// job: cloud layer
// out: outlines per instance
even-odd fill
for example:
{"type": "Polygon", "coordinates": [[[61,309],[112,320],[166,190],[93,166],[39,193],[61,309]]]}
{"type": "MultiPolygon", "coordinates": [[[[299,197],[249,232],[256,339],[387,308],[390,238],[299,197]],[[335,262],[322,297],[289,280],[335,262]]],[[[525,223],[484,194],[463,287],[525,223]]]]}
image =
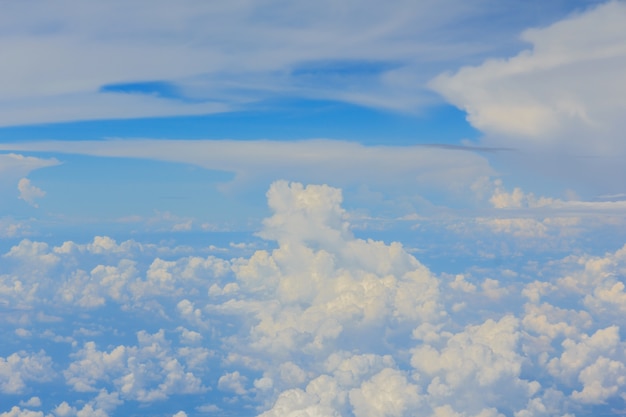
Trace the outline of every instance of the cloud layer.
{"type": "Polygon", "coordinates": [[[249,141],[217,140],[179,140],[122,139],[99,141],[54,141],[0,144],[0,149],[36,152],[53,152],[104,157],[135,158],[192,164],[208,169],[234,173],[232,186],[243,185],[261,181],[265,184],[288,175],[294,180],[329,183],[339,186],[352,186],[364,184],[399,189],[407,185],[419,186],[431,190],[441,190],[449,195],[467,192],[474,181],[494,174],[486,158],[479,154],[462,148],[447,148],[416,146],[367,146],[354,142],[319,139],[288,142],[263,140],[249,141]]]}
{"type": "Polygon", "coordinates": [[[0,356],[0,390],[5,408],[0,415],[105,416],[130,406],[149,410],[174,398],[185,398],[170,415],[201,415],[227,409],[245,415],[282,416],[405,416],[419,414],[442,416],[563,416],[587,414],[624,404],[620,394],[626,384],[625,345],[620,334],[626,302],[622,276],[626,263],[626,248],[600,255],[582,254],[542,263],[530,262],[521,270],[468,268],[464,273],[433,272],[399,244],[354,237],[342,201],[341,190],[324,185],[307,185],[280,181],[273,184],[266,195],[273,216],[267,218],[260,236],[275,242],[275,248],[228,260],[214,256],[181,256],[166,247],[100,237],[85,245],[69,241],[57,246],[25,239],[3,254],[4,268],[0,277],[0,300],[6,313],[2,331],[36,346],[46,340],[64,349],[17,349],[0,356]],[[66,397],[39,395],[40,401],[31,401],[33,383],[65,385],[66,397]]]}

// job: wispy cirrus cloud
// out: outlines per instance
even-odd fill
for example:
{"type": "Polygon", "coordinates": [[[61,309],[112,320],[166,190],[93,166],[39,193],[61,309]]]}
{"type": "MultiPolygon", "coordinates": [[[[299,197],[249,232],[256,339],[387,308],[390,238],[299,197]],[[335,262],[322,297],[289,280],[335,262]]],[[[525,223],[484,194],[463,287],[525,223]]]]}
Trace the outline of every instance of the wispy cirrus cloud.
{"type": "MultiPolygon", "coordinates": [[[[1,18],[0,46],[4,56],[0,79],[5,80],[0,87],[0,126],[49,122],[212,113],[240,108],[248,103],[278,96],[332,99],[380,108],[413,111],[434,99],[424,86],[430,77],[462,60],[509,48],[514,42],[513,33],[538,18],[529,7],[520,7],[510,15],[511,2],[507,7],[498,7],[487,1],[469,3],[455,0],[415,2],[400,0],[383,5],[369,0],[364,3],[293,2],[237,0],[226,5],[194,0],[171,3],[160,1],[139,1],[131,6],[120,0],[97,5],[67,0],[52,5],[38,0],[27,4],[18,2],[6,7],[1,18]],[[502,16],[508,16],[507,25],[497,24],[502,16]]],[[[542,4],[544,18],[561,16],[567,9],[562,6],[542,4]]],[[[578,5],[584,5],[594,1],[581,1],[578,5]]]]}

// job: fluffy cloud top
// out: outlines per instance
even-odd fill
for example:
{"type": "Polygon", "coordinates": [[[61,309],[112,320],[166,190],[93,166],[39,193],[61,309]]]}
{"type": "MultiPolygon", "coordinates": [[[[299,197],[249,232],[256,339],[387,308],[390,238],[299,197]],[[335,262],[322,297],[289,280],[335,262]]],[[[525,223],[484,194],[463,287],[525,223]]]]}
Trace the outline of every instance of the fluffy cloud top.
{"type": "Polygon", "coordinates": [[[471,269],[462,275],[434,274],[400,244],[357,238],[352,234],[339,189],[324,185],[275,182],[266,195],[273,214],[265,221],[261,236],[275,240],[276,247],[233,259],[181,255],[131,241],[120,243],[102,236],[85,245],[69,242],[56,246],[24,239],[4,254],[6,269],[0,275],[0,304],[13,309],[0,329],[34,343],[43,339],[68,347],[55,351],[17,350],[0,359],[0,386],[3,395],[15,395],[14,407],[5,409],[9,416],[35,412],[29,385],[64,381],[68,397],[51,399],[41,390],[41,408],[59,416],[108,415],[121,406],[149,410],[184,396],[199,405],[181,410],[179,401],[170,413],[192,415],[195,411],[239,408],[264,417],[310,415],[368,417],[378,415],[401,417],[415,415],[478,417],[567,415],[568,410],[583,414],[624,402],[620,395],[626,385],[626,345],[620,334],[626,302],[622,277],[626,266],[625,248],[603,255],[572,256],[545,264],[529,263],[523,270],[471,269]],[[108,320],[111,314],[126,318],[122,321],[108,320]]]}
{"type": "Polygon", "coordinates": [[[22,351],[11,354],[7,358],[0,357],[0,392],[13,394],[25,391],[29,382],[41,382],[50,381],[55,375],[52,365],[52,359],[42,351],[32,354],[22,351]]]}
{"type": "Polygon", "coordinates": [[[46,193],[39,188],[31,184],[30,180],[26,178],[22,178],[18,183],[18,189],[20,193],[19,198],[25,201],[29,204],[35,207],[39,207],[35,201],[36,199],[44,197],[46,193]]]}
{"type": "MultiPolygon", "coordinates": [[[[466,67],[454,74],[442,75],[432,82],[433,87],[451,101],[468,112],[468,120],[476,127],[486,132],[507,136],[515,136],[522,140],[550,144],[581,128],[601,131],[605,129],[614,134],[620,129],[620,115],[626,106],[623,83],[619,82],[626,62],[626,30],[622,24],[626,14],[626,6],[623,2],[613,1],[582,14],[576,15],[545,28],[528,30],[522,34],[522,39],[532,44],[532,49],[524,51],[512,58],[490,60],[478,67],[466,67]]],[[[605,134],[594,145],[594,151],[603,151],[603,145],[617,145],[617,137],[605,134]]],[[[581,135],[577,135],[569,144],[575,146],[581,135]]]]}
{"type": "Polygon", "coordinates": [[[470,124],[486,133],[485,144],[509,146],[525,151],[541,152],[532,156],[550,172],[557,173],[564,170],[562,178],[574,177],[580,180],[586,175],[594,175],[590,182],[604,192],[624,192],[621,182],[624,172],[619,156],[626,152],[622,135],[625,127],[623,115],[626,110],[626,89],[623,79],[626,63],[626,29],[623,23],[626,18],[626,2],[612,1],[585,12],[577,14],[544,28],[526,30],[521,38],[533,46],[508,59],[491,59],[478,66],[464,67],[454,74],[443,74],[433,80],[431,86],[449,101],[467,112],[470,124]]]}
{"type": "Polygon", "coordinates": [[[98,350],[94,343],[89,342],[79,351],[75,355],[75,360],[64,373],[67,383],[75,390],[81,392],[97,391],[96,386],[106,384],[112,379],[117,392],[125,399],[133,399],[140,402],[152,402],[165,399],[172,394],[188,394],[205,392],[207,388],[203,386],[201,380],[194,375],[174,354],[164,336],[164,331],[152,335],[140,331],[137,336],[138,346],[117,346],[109,352],[103,352],[98,350]]]}

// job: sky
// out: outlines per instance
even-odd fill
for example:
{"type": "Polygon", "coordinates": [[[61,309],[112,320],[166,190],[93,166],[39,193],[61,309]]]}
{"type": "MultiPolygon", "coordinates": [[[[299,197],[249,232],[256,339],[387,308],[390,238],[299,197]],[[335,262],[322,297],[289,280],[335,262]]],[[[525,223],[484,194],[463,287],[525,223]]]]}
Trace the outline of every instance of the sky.
{"type": "Polygon", "coordinates": [[[626,124],[626,1],[581,0],[453,0],[329,1],[235,0],[227,2],[142,0],[97,2],[28,0],[0,2],[0,337],[0,417],[227,416],[294,417],[464,417],[618,416],[626,414],[626,124]]]}

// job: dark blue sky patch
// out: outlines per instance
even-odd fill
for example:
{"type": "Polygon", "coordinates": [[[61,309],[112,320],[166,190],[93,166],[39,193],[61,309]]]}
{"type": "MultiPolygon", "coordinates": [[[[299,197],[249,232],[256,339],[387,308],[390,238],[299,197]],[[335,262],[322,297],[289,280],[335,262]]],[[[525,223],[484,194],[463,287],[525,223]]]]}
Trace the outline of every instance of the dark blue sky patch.
{"type": "Polygon", "coordinates": [[[164,81],[148,81],[146,82],[135,82],[110,84],[102,86],[99,91],[103,93],[115,93],[136,94],[151,95],[164,98],[177,99],[182,98],[178,87],[172,83],[164,81]]]}

